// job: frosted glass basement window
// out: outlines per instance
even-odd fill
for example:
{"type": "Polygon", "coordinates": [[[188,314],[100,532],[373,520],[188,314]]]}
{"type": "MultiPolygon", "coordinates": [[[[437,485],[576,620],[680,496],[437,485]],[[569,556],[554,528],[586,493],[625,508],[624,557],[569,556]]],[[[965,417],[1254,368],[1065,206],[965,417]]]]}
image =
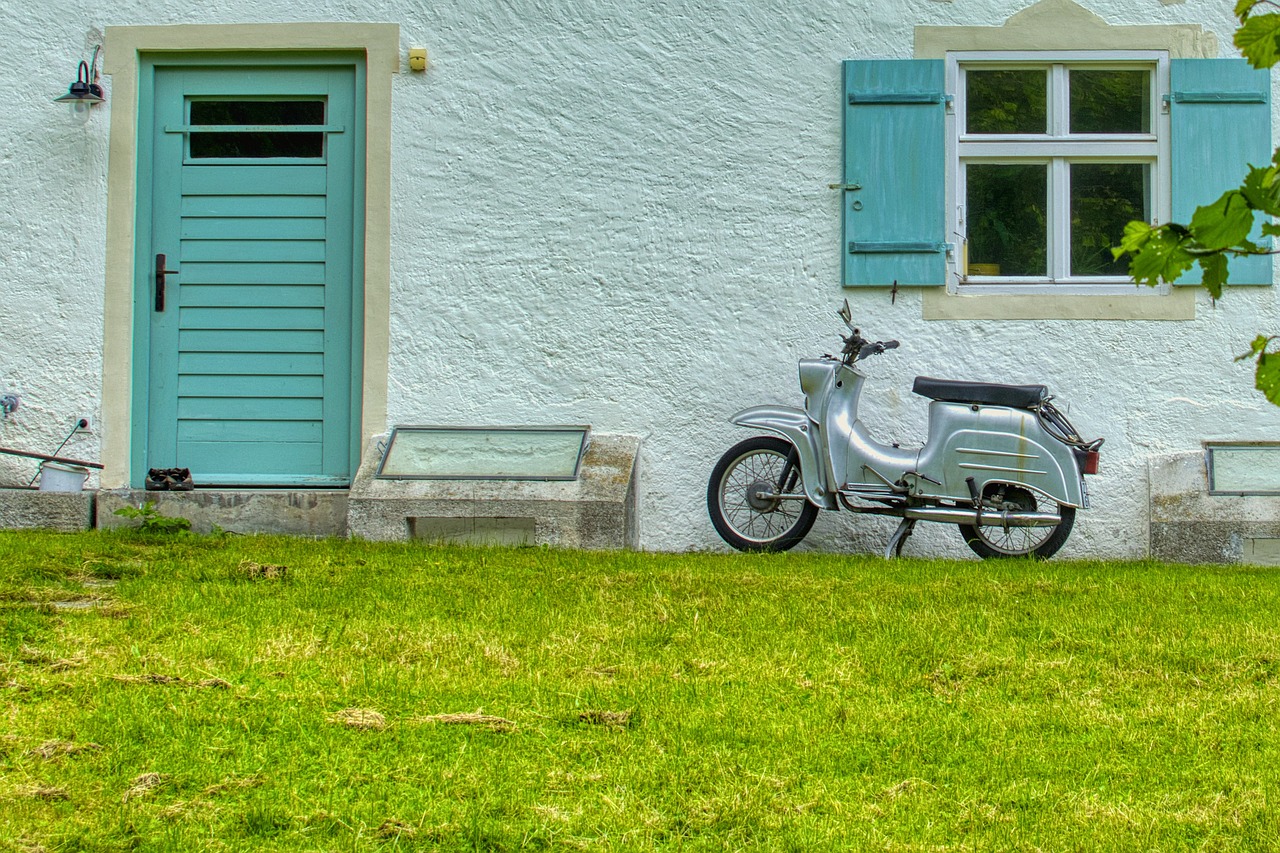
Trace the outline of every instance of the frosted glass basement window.
{"type": "Polygon", "coordinates": [[[1280,443],[1218,443],[1205,445],[1210,495],[1280,495],[1280,443]]]}
{"type": "Polygon", "coordinates": [[[579,474],[582,458],[589,444],[590,426],[556,426],[539,427],[486,427],[398,426],[394,428],[376,476],[382,479],[476,479],[575,480],[579,474]]]}

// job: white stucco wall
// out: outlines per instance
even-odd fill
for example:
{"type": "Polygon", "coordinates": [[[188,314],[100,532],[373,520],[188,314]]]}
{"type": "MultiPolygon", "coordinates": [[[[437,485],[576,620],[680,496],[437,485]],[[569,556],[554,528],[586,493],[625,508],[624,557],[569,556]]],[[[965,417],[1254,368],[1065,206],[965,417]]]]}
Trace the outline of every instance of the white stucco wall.
{"type": "MultiPolygon", "coordinates": [[[[906,0],[894,3],[801,2],[396,2],[138,0],[88,7],[57,0],[37,10],[9,5],[0,57],[0,193],[0,392],[20,391],[25,408],[0,425],[0,445],[48,451],[64,438],[77,414],[96,416],[101,398],[105,216],[110,102],[78,126],[52,104],[108,25],[314,21],[395,22],[404,45],[429,48],[430,70],[394,79],[389,423],[484,424],[586,422],[601,431],[642,435],[641,540],[650,549],[720,548],[704,509],[706,477],[720,452],[747,434],[725,422],[734,410],[758,402],[800,402],[794,362],[838,347],[836,307],[845,296],[869,336],[901,339],[902,349],[870,364],[863,417],[883,439],[917,444],[924,439],[925,400],[909,394],[914,375],[1048,384],[1085,434],[1106,436],[1102,474],[1090,480],[1094,508],[1081,515],[1064,555],[1140,555],[1147,549],[1148,456],[1196,451],[1204,439],[1266,440],[1280,435],[1280,412],[1252,390],[1252,371],[1231,361],[1259,331],[1275,327],[1275,289],[1236,289],[1214,307],[1201,295],[1194,321],[924,321],[919,292],[840,288],[840,196],[827,185],[840,179],[840,60],[911,57],[915,26],[999,26],[1026,0],[906,0]]],[[[1081,4],[1111,24],[1198,24],[1215,33],[1227,56],[1233,27],[1230,1],[1086,0],[1081,4]]],[[[885,520],[842,514],[822,517],[803,547],[879,551],[893,526],[885,520]]],[[[918,530],[909,553],[968,554],[954,529],[918,530]]],[[[33,466],[0,456],[0,482],[30,478],[33,466]]],[[[101,434],[73,438],[65,452],[94,459],[101,434]]]]}

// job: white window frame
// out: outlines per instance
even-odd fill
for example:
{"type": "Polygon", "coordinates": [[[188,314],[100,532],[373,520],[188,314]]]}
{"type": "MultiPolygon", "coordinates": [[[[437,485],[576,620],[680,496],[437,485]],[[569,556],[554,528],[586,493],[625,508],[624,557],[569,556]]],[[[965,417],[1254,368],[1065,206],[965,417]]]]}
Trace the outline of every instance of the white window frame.
{"type": "MultiPolygon", "coordinates": [[[[1135,295],[1134,284],[1128,277],[1068,276],[1070,257],[1070,164],[1078,162],[1119,163],[1144,163],[1150,166],[1152,225],[1169,220],[1171,205],[1169,140],[1170,128],[1166,96],[1169,91],[1169,60],[1168,51],[1101,51],[958,51],[946,53],[946,87],[954,94],[947,118],[948,172],[948,229],[955,237],[958,249],[950,259],[950,291],[972,294],[1028,294],[1135,295]],[[1051,225],[1047,237],[1048,275],[1039,277],[967,276],[965,169],[968,163],[1049,164],[1047,208],[1051,225]],[[1067,124],[1069,104],[1068,71],[1085,66],[1107,69],[1143,68],[1152,71],[1150,101],[1152,108],[1151,133],[1069,135],[1067,124]],[[965,71],[974,68],[1048,68],[1048,134],[963,134],[966,123],[965,71]]],[[[1168,284],[1141,290],[1150,295],[1168,294],[1168,284]]]]}

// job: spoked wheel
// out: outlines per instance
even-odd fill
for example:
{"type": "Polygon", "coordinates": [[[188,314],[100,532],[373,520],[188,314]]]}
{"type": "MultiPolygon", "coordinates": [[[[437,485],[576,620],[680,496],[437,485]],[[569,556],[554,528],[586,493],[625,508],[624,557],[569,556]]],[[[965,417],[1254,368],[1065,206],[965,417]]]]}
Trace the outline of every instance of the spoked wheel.
{"type": "Polygon", "coordinates": [[[790,442],[774,437],[755,437],[738,443],[723,455],[712,471],[708,487],[707,500],[710,518],[719,535],[731,546],[741,551],[784,551],[798,544],[810,530],[817,516],[818,508],[805,499],[798,457],[790,442]]]}
{"type": "Polygon", "coordinates": [[[984,509],[992,511],[1035,512],[1050,511],[1055,508],[1062,520],[1058,525],[1050,527],[1006,527],[1000,524],[984,525],[958,525],[968,545],[982,558],[1029,556],[1039,559],[1047,559],[1058,551],[1068,539],[1074,522],[1075,511],[1073,507],[1058,505],[1024,488],[1003,484],[989,484],[984,491],[984,509]]]}

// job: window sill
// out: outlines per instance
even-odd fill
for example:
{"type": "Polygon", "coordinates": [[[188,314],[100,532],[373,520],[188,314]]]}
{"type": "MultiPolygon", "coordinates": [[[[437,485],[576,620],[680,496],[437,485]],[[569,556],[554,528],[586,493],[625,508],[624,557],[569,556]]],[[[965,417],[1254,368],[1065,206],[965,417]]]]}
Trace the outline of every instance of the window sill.
{"type": "Polygon", "coordinates": [[[1195,298],[1198,288],[1184,287],[1173,288],[1169,294],[1102,295],[1009,294],[989,295],[953,294],[940,287],[923,289],[923,319],[928,320],[1125,320],[1184,321],[1195,319],[1195,298]]]}

